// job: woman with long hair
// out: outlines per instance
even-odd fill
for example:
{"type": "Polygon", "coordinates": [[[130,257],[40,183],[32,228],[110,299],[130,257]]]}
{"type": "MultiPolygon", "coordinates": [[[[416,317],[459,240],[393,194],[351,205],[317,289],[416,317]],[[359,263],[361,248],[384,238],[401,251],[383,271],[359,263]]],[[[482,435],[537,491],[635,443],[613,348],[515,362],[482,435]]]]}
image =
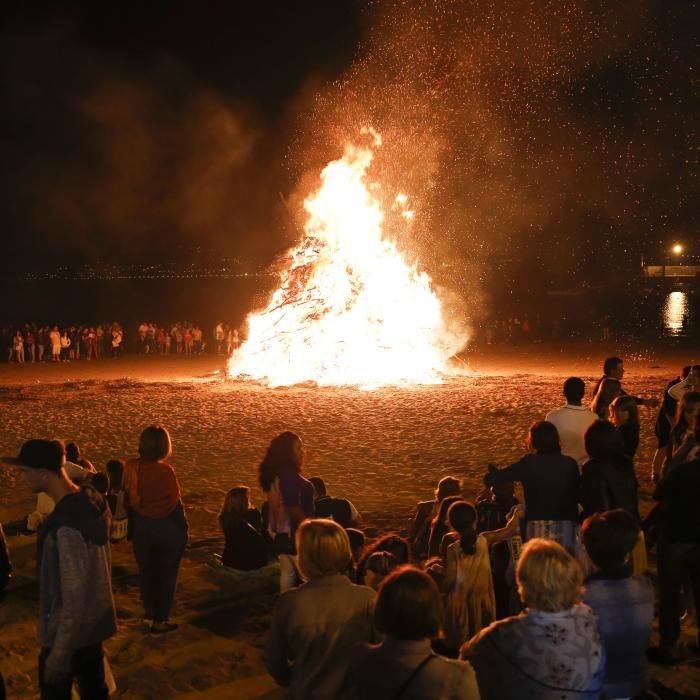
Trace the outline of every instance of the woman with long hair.
{"type": "Polygon", "coordinates": [[[628,395],[620,395],[614,399],[610,406],[610,420],[615,427],[622,440],[625,454],[633,461],[639,445],[640,424],[639,421],[638,404],[635,398],[628,395]]]}
{"type": "Polygon", "coordinates": [[[224,533],[225,539],[225,545],[222,557],[222,562],[225,566],[235,569],[247,571],[261,568],[267,564],[267,547],[262,532],[262,518],[259,510],[254,507],[250,499],[250,489],[245,486],[237,486],[228,491],[218,517],[218,522],[224,533]]]}
{"type": "Polygon", "coordinates": [[[491,464],[483,482],[489,487],[511,481],[519,481],[523,484],[525,505],[525,539],[540,537],[557,541],[572,552],[578,549],[578,504],[579,472],[578,463],[573,458],[562,455],[557,427],[546,421],[538,421],[531,425],[526,443],[529,453],[512,465],[500,470],[491,464]]]}
{"type": "Polygon", "coordinates": [[[153,634],[165,633],[175,629],[179,626],[169,620],[173,603],[180,563],[187,543],[188,525],[184,511],[179,484],[173,468],[166,461],[172,452],[172,443],[168,430],[161,425],[151,425],[142,432],[139,443],[139,457],[125,462],[124,485],[132,518],[132,539],[135,557],[138,565],[142,601],[145,611],[145,620],[153,634]]]}
{"type": "Polygon", "coordinates": [[[494,620],[496,615],[496,607],[489,552],[491,546],[516,535],[521,511],[515,506],[509,517],[506,527],[493,531],[488,531],[477,534],[478,521],[476,508],[470,502],[458,501],[449,508],[448,515],[450,526],[456,537],[447,548],[446,561],[446,571],[443,588],[447,594],[445,625],[445,645],[449,651],[456,653],[462,644],[494,620]]]}
{"type": "Polygon", "coordinates": [[[428,558],[439,557],[444,559],[447,542],[443,548],[443,538],[450,533],[450,528],[447,514],[450,507],[456,502],[463,500],[461,496],[448,496],[440,502],[436,515],[431,522],[430,533],[428,543],[428,558]]]}
{"type": "Polygon", "coordinates": [[[302,440],[296,433],[285,431],[274,438],[270,443],[258,469],[259,483],[267,499],[267,527],[280,562],[280,591],[285,591],[297,584],[298,576],[295,558],[295,534],[299,526],[305,519],[314,517],[314,492],[313,485],[301,475],[304,459],[304,450],[302,440]]]}

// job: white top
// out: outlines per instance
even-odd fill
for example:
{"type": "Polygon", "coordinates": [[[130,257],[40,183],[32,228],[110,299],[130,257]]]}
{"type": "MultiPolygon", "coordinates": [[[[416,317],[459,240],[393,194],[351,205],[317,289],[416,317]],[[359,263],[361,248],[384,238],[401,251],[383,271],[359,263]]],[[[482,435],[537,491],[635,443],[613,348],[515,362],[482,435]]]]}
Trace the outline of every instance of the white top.
{"type": "Polygon", "coordinates": [[[584,435],[587,428],[599,417],[584,406],[567,405],[548,413],[545,420],[552,423],[556,426],[559,433],[562,454],[572,457],[581,465],[589,458],[585,450],[584,435]]]}

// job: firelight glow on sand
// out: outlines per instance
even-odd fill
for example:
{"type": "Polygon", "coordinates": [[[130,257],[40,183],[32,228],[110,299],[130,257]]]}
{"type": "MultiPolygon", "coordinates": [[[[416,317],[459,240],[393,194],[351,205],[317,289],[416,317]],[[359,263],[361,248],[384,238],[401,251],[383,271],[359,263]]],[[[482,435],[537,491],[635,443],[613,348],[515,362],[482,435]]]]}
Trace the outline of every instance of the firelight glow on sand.
{"type": "MultiPolygon", "coordinates": [[[[374,184],[367,181],[367,171],[373,159],[373,148],[348,144],[341,159],[330,162],[321,173],[321,187],[303,202],[308,215],[303,239],[289,254],[289,264],[265,309],[249,314],[247,340],[229,360],[229,376],[257,380],[273,387],[312,381],[320,385],[355,385],[374,388],[384,385],[438,383],[448,371],[447,362],[456,350],[454,337],[446,330],[441,305],[427,274],[406,263],[394,243],[383,236],[384,212],[373,193],[374,184]]],[[[406,195],[400,192],[395,201],[406,221],[412,216],[406,195]]],[[[363,131],[372,135],[374,148],[382,143],[378,134],[370,130],[363,131]]]]}

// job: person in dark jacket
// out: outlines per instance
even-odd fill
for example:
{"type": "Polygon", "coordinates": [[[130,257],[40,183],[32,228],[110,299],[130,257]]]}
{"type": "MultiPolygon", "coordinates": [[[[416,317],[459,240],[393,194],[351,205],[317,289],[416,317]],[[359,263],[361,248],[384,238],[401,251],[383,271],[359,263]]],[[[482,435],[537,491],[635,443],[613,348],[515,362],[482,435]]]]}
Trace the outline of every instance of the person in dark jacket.
{"type": "Polygon", "coordinates": [[[248,571],[258,569],[266,565],[268,561],[268,548],[262,533],[262,518],[259,510],[253,506],[250,500],[250,489],[245,486],[238,486],[231,489],[227,494],[218,517],[219,524],[224,532],[225,544],[222,559],[224,566],[239,570],[248,571]]]}
{"type": "Polygon", "coordinates": [[[659,646],[650,651],[650,660],[669,665],[679,662],[678,645],[680,634],[681,585],[685,575],[689,575],[691,592],[695,603],[696,624],[700,621],[698,617],[700,609],[700,512],[697,495],[700,491],[700,459],[677,465],[658,483],[653,497],[660,502],[661,533],[657,546],[657,558],[659,601],[659,646]]]}
{"type": "Polygon", "coordinates": [[[314,488],[314,495],[315,517],[320,518],[332,519],[346,529],[350,527],[357,527],[361,525],[362,519],[359,513],[353,504],[347,499],[328,496],[326,484],[321,477],[310,477],[309,480],[312,484],[314,488]]]}
{"type": "MultiPolygon", "coordinates": [[[[609,412],[609,406],[618,395],[628,395],[622,388],[622,380],[624,373],[623,360],[618,357],[610,357],[605,360],[603,370],[604,375],[597,383],[594,390],[594,397],[591,408],[597,414],[600,419],[607,419],[609,412]]],[[[649,398],[633,397],[637,404],[651,406],[652,408],[658,406],[660,402],[654,398],[649,398]]]]}
{"type": "Polygon", "coordinates": [[[594,514],[620,508],[630,513],[638,524],[640,522],[637,497],[638,485],[632,462],[625,453],[621,436],[610,422],[598,419],[587,430],[585,436],[585,445],[590,458],[583,466],[582,470],[580,500],[582,507],[582,520],[594,514]]]}
{"type": "Polygon", "coordinates": [[[639,445],[640,435],[640,429],[638,409],[635,398],[625,395],[621,395],[614,399],[610,406],[610,420],[615,427],[622,441],[625,455],[633,462],[639,445]]]}
{"type": "Polygon", "coordinates": [[[5,462],[19,466],[33,492],[46,492],[57,505],[44,523],[38,541],[40,610],[39,637],[42,649],[39,659],[39,685],[42,699],[70,699],[73,682],[77,682],[81,698],[92,700],[107,700],[109,691],[105,682],[102,642],[116,633],[116,615],[111,585],[111,563],[108,543],[109,531],[109,514],[104,498],[89,485],[79,488],[68,477],[64,469],[66,449],[59,440],[31,440],[25,442],[17,458],[3,458],[5,462]]]}
{"type": "Polygon", "coordinates": [[[557,428],[547,421],[537,421],[530,427],[527,444],[531,452],[510,466],[500,470],[491,464],[483,482],[488,486],[495,486],[506,482],[519,481],[523,484],[525,505],[525,539],[538,537],[557,541],[570,551],[576,551],[578,538],[578,504],[579,474],[578,463],[573,458],[562,455],[557,428]]]}

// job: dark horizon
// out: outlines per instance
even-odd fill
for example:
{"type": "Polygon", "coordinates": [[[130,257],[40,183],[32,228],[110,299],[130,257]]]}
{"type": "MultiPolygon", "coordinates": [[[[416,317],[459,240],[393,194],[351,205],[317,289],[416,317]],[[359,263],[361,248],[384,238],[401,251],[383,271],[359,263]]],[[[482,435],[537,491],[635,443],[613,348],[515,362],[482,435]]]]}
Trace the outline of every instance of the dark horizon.
{"type": "Polygon", "coordinates": [[[3,93],[0,229],[10,268],[99,262],[188,261],[198,248],[223,257],[243,256],[267,265],[300,235],[299,198],[317,183],[320,166],[340,153],[344,140],[355,136],[359,125],[371,120],[386,135],[375,173],[388,188],[403,185],[420,207],[415,228],[402,242],[439,281],[470,295],[484,270],[495,267],[505,286],[535,290],[547,284],[584,283],[594,275],[630,274],[643,255],[652,256],[678,241],[689,249],[697,238],[698,220],[693,73],[695,2],[626,0],[614,8],[574,3],[568,13],[550,1],[535,9],[513,1],[491,15],[492,3],[340,1],[260,4],[161,2],[113,6],[83,2],[17,4],[2,10],[3,93]],[[442,259],[462,258],[471,272],[440,280],[442,259]]]}

